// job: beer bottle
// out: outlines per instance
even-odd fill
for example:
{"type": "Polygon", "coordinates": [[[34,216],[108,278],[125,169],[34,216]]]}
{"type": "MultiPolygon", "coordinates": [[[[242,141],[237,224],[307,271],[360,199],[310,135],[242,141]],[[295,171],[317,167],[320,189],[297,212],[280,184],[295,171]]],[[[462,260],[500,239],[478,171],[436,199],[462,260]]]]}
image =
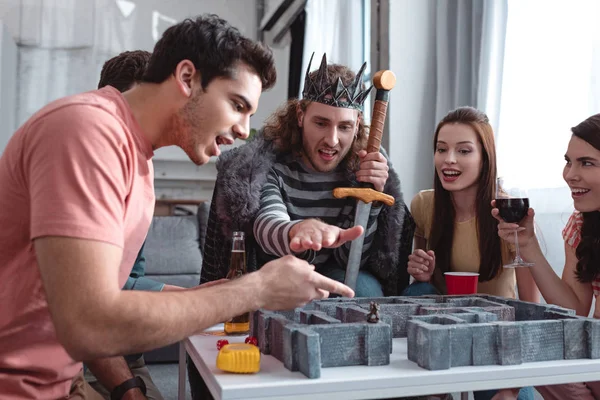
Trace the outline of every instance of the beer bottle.
{"type": "MultiPolygon", "coordinates": [[[[227,278],[231,280],[239,278],[247,272],[244,235],[244,232],[237,231],[233,233],[233,238],[230,267],[227,278]]],[[[225,322],[224,327],[225,334],[241,334],[249,332],[250,312],[235,317],[229,321],[225,322]]]]}

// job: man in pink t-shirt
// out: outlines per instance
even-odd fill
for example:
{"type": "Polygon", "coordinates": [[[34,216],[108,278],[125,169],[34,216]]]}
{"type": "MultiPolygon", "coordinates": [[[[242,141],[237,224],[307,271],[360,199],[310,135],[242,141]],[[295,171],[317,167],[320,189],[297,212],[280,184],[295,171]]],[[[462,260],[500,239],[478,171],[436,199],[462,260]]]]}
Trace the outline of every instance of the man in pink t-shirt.
{"type": "MultiPolygon", "coordinates": [[[[260,308],[290,309],[333,292],[352,297],[354,293],[346,286],[317,274],[309,264],[291,256],[283,257],[240,279],[212,287],[160,293],[121,290],[147,232],[154,204],[152,156],[155,149],[173,144],[181,147],[198,166],[219,154],[219,145],[248,137],[249,119],[256,109],[261,92],[275,84],[275,71],[272,53],[262,45],[241,36],[237,30],[214,15],[181,22],[167,29],[156,45],[142,84],[122,94],[110,87],[54,101],[33,115],[12,137],[0,159],[0,324],[0,398],[39,399],[73,398],[72,384],[82,367],[78,361],[145,351],[175,342],[238,314],[260,308]]],[[[136,388],[125,395],[141,393],[136,388]]]]}

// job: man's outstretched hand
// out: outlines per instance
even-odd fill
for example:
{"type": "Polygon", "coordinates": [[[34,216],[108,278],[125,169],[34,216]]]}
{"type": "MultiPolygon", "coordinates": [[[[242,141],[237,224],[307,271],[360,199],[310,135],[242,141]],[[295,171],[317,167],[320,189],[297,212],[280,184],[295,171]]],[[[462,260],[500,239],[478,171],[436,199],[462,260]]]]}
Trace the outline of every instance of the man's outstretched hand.
{"type": "Polygon", "coordinates": [[[318,251],[324,248],[333,248],[338,247],[348,241],[354,240],[363,234],[364,229],[360,226],[344,229],[328,224],[316,219],[308,219],[294,225],[289,231],[290,243],[290,249],[294,252],[298,253],[303,251],[310,250],[318,251]]]}
{"type": "Polygon", "coordinates": [[[260,289],[253,292],[257,294],[257,308],[265,308],[271,310],[289,310],[303,306],[311,301],[327,298],[331,292],[346,297],[354,297],[354,291],[342,283],[321,275],[314,270],[314,266],[293,256],[289,255],[267,263],[255,273],[251,273],[247,279],[254,279],[260,289]]]}

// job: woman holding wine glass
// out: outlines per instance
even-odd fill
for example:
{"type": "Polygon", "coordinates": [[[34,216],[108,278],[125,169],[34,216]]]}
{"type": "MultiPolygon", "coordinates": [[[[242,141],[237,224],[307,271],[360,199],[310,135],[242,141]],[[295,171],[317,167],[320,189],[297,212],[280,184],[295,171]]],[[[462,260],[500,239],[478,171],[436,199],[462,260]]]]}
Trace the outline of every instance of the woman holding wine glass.
{"type": "Polygon", "coordinates": [[[480,274],[477,292],[511,298],[516,298],[515,284],[519,291],[519,298],[528,301],[539,302],[539,294],[529,271],[525,268],[507,269],[501,266],[511,263],[514,256],[511,245],[504,244],[496,238],[498,222],[490,215],[491,208],[490,203],[496,194],[496,156],[493,131],[487,117],[483,112],[471,107],[462,107],[448,113],[438,124],[434,137],[434,190],[420,191],[411,202],[411,212],[416,224],[414,253],[409,257],[408,272],[419,282],[430,283],[433,287],[425,285],[411,285],[404,294],[411,295],[446,293],[444,272],[475,272],[480,274]]]}
{"type": "MultiPolygon", "coordinates": [[[[566,163],[562,174],[571,191],[575,209],[563,231],[565,255],[565,264],[561,279],[554,271],[545,258],[535,236],[534,228],[534,210],[529,208],[525,217],[518,224],[513,221],[501,218],[504,214],[497,208],[492,209],[492,215],[499,220],[498,234],[505,242],[519,245],[521,257],[527,262],[533,264],[529,269],[545,300],[549,303],[575,310],[578,315],[586,316],[590,314],[593,297],[597,300],[593,316],[600,319],[600,302],[597,298],[600,294],[600,113],[590,117],[572,129],[572,135],[565,157],[566,163]]],[[[600,381],[539,387],[538,390],[546,400],[563,399],[600,400],[600,381]]],[[[500,205],[497,199],[495,205],[500,205]]]]}
{"type": "MultiPolygon", "coordinates": [[[[539,293],[528,268],[501,268],[505,264],[510,264],[514,256],[511,246],[501,241],[497,236],[498,221],[491,216],[491,202],[496,194],[496,157],[493,131],[487,117],[483,112],[471,107],[462,107],[448,113],[437,126],[434,137],[434,189],[419,192],[411,202],[411,212],[416,224],[413,254],[409,256],[408,271],[416,281],[404,291],[403,295],[411,296],[441,293],[447,294],[443,272],[479,272],[478,292],[493,295],[516,298],[515,287],[517,285],[520,298],[527,301],[539,302],[539,293]]],[[[499,391],[484,391],[475,393],[475,400],[510,398],[533,399],[533,390],[526,388],[519,393],[519,389],[506,389],[499,391]]]]}
{"type": "MultiPolygon", "coordinates": [[[[516,185],[511,181],[507,184],[505,178],[497,178],[496,191],[495,206],[498,210],[500,218],[505,222],[513,223],[517,224],[526,217],[529,209],[529,200],[526,190],[516,185]]],[[[504,265],[505,268],[530,267],[533,263],[526,262],[520,257],[519,244],[517,240],[519,229],[514,229],[514,235],[515,239],[514,244],[515,252],[515,256],[511,263],[504,265]]]]}

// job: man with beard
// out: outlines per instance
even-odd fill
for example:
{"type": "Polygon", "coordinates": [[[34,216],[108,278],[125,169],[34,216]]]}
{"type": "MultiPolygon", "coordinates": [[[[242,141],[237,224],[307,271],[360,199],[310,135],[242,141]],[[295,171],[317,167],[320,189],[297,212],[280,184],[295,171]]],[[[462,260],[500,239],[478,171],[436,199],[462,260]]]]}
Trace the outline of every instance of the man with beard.
{"type": "MultiPolygon", "coordinates": [[[[310,63],[307,71],[302,99],[291,99],[268,119],[262,131],[250,143],[225,153],[217,163],[218,175],[210,211],[201,277],[201,283],[224,278],[228,270],[227,248],[231,245],[231,231],[245,230],[248,271],[256,270],[273,258],[293,254],[310,261],[320,273],[340,282],[344,281],[350,243],[338,246],[347,239],[363,233],[362,228],[353,226],[356,200],[351,198],[339,199],[333,197],[332,190],[338,187],[357,186],[361,183],[371,183],[376,190],[392,195],[396,201],[393,207],[375,203],[371,210],[365,234],[360,270],[355,289],[357,296],[372,297],[400,295],[410,282],[407,268],[408,256],[411,252],[414,229],[414,222],[403,200],[398,176],[389,166],[385,153],[367,153],[365,149],[369,130],[363,121],[362,108],[368,93],[362,81],[364,66],[357,75],[345,66],[328,64],[324,55],[319,69],[310,73],[310,63]]],[[[206,388],[192,363],[187,364],[194,399],[209,398],[206,388]]]]}
{"type": "MultiPolygon", "coordinates": [[[[267,48],[244,37],[225,21],[215,16],[203,16],[171,26],[157,42],[142,83],[123,94],[112,87],[60,99],[44,107],[23,124],[12,137],[0,160],[0,280],[3,284],[0,293],[0,385],[2,397],[48,399],[86,397],[80,361],[146,351],[182,340],[216,323],[258,308],[290,309],[311,300],[327,297],[330,292],[353,297],[353,290],[315,272],[307,262],[291,256],[281,258],[242,278],[213,287],[161,292],[122,290],[151,222],[154,204],[152,155],[155,149],[173,144],[181,147],[198,166],[220,153],[219,146],[248,136],[249,119],[256,109],[261,92],[275,84],[275,70],[272,54],[267,48]]],[[[139,394],[141,387],[132,387],[124,395],[139,394]]]]}

